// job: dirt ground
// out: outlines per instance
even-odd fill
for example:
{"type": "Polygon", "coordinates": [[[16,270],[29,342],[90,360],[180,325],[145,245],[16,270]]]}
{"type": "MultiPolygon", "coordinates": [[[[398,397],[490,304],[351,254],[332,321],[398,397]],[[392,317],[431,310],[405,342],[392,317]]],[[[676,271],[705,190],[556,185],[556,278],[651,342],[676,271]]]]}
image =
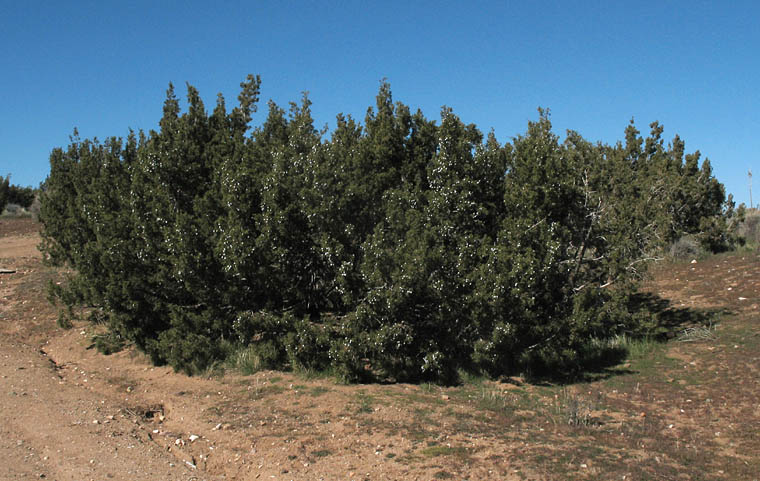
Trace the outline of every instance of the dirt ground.
{"type": "Polygon", "coordinates": [[[669,342],[643,342],[633,345],[630,357],[570,385],[530,384],[514,378],[496,382],[473,378],[456,387],[405,384],[345,386],[325,377],[267,371],[248,376],[216,370],[192,378],[153,365],[133,348],[108,356],[97,353],[92,340],[97,328],[83,322],[68,330],[57,327],[57,309],[46,300],[46,283],[64,281],[63,273],[42,265],[37,249],[39,225],[27,219],[0,219],[0,268],[15,270],[14,274],[0,274],[0,460],[0,479],[105,480],[169,480],[274,479],[278,480],[581,479],[741,479],[754,480],[760,476],[760,335],[758,320],[760,297],[760,257],[752,251],[660,267],[647,287],[653,302],[660,303],[671,330],[669,342]]]}

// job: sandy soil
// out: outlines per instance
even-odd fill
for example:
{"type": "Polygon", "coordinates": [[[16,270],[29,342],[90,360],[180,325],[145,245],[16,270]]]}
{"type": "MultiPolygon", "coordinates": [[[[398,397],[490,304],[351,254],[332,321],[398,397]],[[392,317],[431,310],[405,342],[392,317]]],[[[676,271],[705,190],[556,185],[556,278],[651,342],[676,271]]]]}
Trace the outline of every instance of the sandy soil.
{"type": "Polygon", "coordinates": [[[35,224],[0,226],[0,265],[18,272],[0,277],[0,333],[2,403],[0,457],[17,460],[0,469],[1,479],[28,479],[40,477],[59,480],[117,479],[432,479],[442,468],[435,452],[428,463],[410,456],[423,438],[441,440],[449,469],[473,479],[493,478],[518,479],[507,461],[497,454],[522,443],[518,440],[477,439],[472,433],[441,432],[435,413],[427,412],[426,398],[415,408],[418,415],[431,418],[428,426],[410,428],[409,410],[391,405],[389,399],[413,398],[421,392],[439,406],[449,397],[431,387],[408,385],[354,387],[337,384],[331,379],[305,379],[290,373],[262,372],[250,377],[231,373],[190,378],[165,367],[153,367],[144,356],[131,349],[105,357],[92,348],[93,327],[83,323],[70,331],[56,327],[56,312],[44,298],[43,282],[55,272],[41,265],[35,224]]]}
{"type": "Polygon", "coordinates": [[[760,265],[756,257],[685,264],[661,274],[651,287],[670,296],[678,308],[729,306],[736,318],[747,322],[707,343],[670,343],[645,360],[628,362],[609,369],[595,380],[563,386],[521,384],[519,379],[494,382],[480,380],[463,386],[391,385],[343,386],[330,379],[267,371],[246,377],[229,371],[190,378],[164,367],[154,367],[133,348],[108,356],[97,353],[91,341],[98,328],[82,322],[67,331],[56,326],[57,310],[46,301],[45,283],[62,281],[62,274],[40,264],[38,226],[31,221],[0,221],[0,266],[17,272],[0,275],[0,460],[0,479],[107,480],[334,479],[357,480],[414,479],[709,479],[754,479],[760,466],[760,446],[754,435],[760,427],[759,340],[756,336],[757,313],[760,265]]]}

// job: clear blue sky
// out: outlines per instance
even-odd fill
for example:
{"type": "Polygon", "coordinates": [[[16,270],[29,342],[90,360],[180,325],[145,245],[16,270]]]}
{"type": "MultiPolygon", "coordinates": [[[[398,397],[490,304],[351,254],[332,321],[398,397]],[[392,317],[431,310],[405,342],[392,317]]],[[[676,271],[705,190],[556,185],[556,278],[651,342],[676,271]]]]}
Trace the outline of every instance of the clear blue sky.
{"type": "Polygon", "coordinates": [[[623,130],[632,116],[643,133],[654,119],[664,124],[666,140],[680,133],[689,152],[698,149],[711,160],[717,176],[738,201],[749,203],[747,169],[756,171],[754,202],[760,199],[760,1],[645,1],[397,2],[223,2],[193,1],[69,2],[0,0],[0,175],[11,173],[13,183],[37,186],[48,174],[48,155],[55,146],[66,146],[74,126],[85,138],[127,135],[128,129],[156,129],[167,85],[171,80],[182,95],[186,81],[198,88],[210,110],[219,91],[225,95],[229,107],[235,103],[239,84],[249,72],[262,75],[262,106],[253,123],[264,120],[268,98],[283,106],[309,91],[318,125],[334,125],[335,113],[344,112],[363,120],[383,77],[391,82],[394,98],[437,119],[441,105],[449,105],[466,122],[476,123],[485,133],[492,128],[502,143],[523,132],[539,106],[550,108],[556,132],[562,136],[569,127],[590,140],[611,143],[623,138],[623,130]]]}

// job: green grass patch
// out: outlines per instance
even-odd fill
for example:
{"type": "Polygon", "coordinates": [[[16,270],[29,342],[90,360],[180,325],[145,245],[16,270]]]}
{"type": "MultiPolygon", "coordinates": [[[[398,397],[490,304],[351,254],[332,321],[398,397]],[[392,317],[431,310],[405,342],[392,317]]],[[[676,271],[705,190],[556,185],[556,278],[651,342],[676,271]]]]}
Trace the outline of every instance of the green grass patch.
{"type": "Polygon", "coordinates": [[[374,412],[374,405],[376,402],[376,398],[365,391],[361,390],[355,395],[355,402],[356,406],[355,411],[357,413],[370,413],[374,412]]]}
{"type": "Polygon", "coordinates": [[[309,390],[309,394],[313,397],[318,397],[331,391],[330,390],[330,389],[326,387],[322,386],[315,386],[309,390]]]}
{"type": "Polygon", "coordinates": [[[469,454],[469,450],[464,447],[454,447],[448,446],[436,445],[434,446],[429,446],[421,450],[421,454],[426,457],[453,456],[461,458],[466,458],[469,454]]]}

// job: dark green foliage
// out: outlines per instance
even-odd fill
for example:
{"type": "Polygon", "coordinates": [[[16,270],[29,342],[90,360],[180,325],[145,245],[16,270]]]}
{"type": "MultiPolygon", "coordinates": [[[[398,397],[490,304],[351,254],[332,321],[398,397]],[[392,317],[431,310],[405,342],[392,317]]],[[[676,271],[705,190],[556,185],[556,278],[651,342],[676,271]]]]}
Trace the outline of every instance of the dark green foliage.
{"type": "Polygon", "coordinates": [[[35,198],[35,190],[31,187],[23,187],[16,185],[10,185],[8,188],[8,193],[7,202],[10,203],[19,205],[24,208],[30,208],[35,198]]]}
{"type": "Polygon", "coordinates": [[[645,140],[631,123],[625,131],[625,144],[594,145],[572,131],[561,144],[544,110],[513,143],[502,145],[443,107],[439,123],[394,101],[385,81],[363,125],[341,114],[328,141],[314,126],[308,96],[285,110],[270,102],[265,122],[248,132],[259,96],[259,78],[251,76],[243,83],[238,106],[229,112],[221,95],[210,115],[193,86],[187,86],[187,111],[183,113],[170,85],[157,132],[130,134],[126,139],[80,140],[75,133],[68,149],[54,149],[39,216],[45,225],[42,249],[51,265],[68,265],[76,272],[65,286],[51,286],[51,293],[70,315],[77,304],[96,308],[97,321],[110,329],[98,345],[109,351],[131,341],[158,362],[192,374],[235,352],[257,368],[329,369],[349,381],[400,380],[454,382],[461,368],[499,374],[572,374],[588,365],[590,341],[624,333],[645,333],[657,328],[629,309],[631,296],[648,262],[672,241],[688,234],[713,251],[729,247],[735,222],[731,201],[698,153],[686,155],[680,138],[665,148],[656,122],[645,140]]]}
{"type": "Polygon", "coordinates": [[[9,183],[10,179],[9,175],[4,178],[0,175],[0,214],[5,208],[5,207],[9,201],[9,195],[10,185],[9,183]]]}
{"type": "Polygon", "coordinates": [[[307,371],[318,371],[327,369],[330,365],[329,352],[331,344],[331,333],[329,325],[313,322],[306,320],[302,320],[295,323],[291,332],[287,334],[285,342],[287,354],[292,367],[298,370],[307,371]]]}
{"type": "Polygon", "coordinates": [[[106,355],[109,355],[120,351],[127,345],[124,339],[118,332],[112,331],[108,331],[108,332],[94,336],[93,340],[94,342],[94,347],[100,352],[106,355]]]}

